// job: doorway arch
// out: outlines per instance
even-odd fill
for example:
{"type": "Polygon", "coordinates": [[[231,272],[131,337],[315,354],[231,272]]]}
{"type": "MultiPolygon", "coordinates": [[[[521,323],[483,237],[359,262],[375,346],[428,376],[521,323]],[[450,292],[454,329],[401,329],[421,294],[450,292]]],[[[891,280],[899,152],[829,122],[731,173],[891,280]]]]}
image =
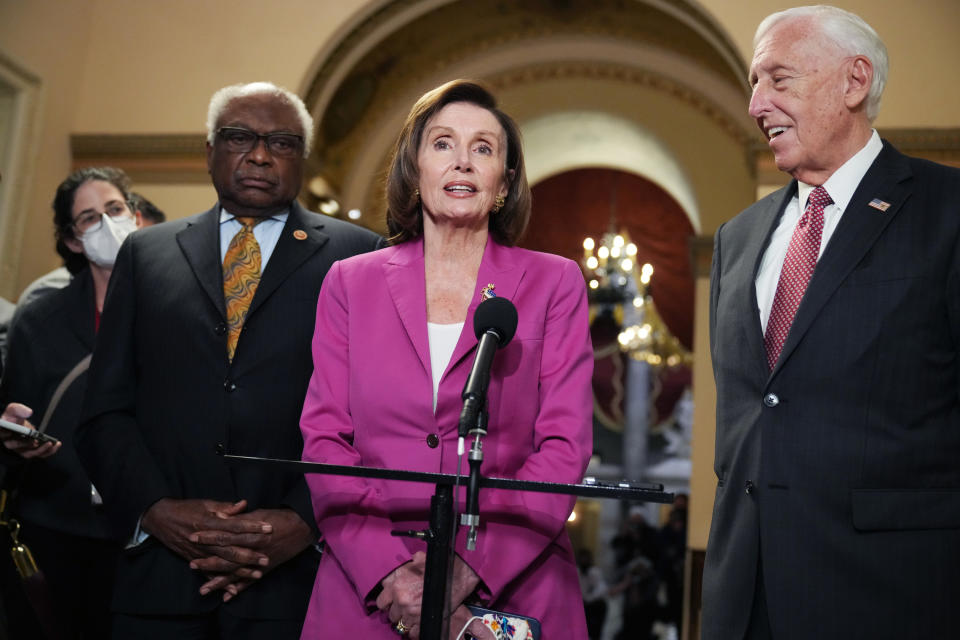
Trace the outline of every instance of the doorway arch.
{"type": "Polygon", "coordinates": [[[660,171],[642,172],[671,193],[688,214],[696,231],[713,231],[722,215],[751,201],[754,191],[752,146],[759,135],[744,111],[747,100],[746,67],[730,38],[696,2],[646,0],[403,0],[371,3],[348,23],[342,37],[319,51],[300,89],[318,124],[321,140],[308,168],[341,204],[340,211],[360,210],[362,224],[380,231],[384,229],[382,184],[388,155],[410,106],[424,92],[455,77],[475,77],[490,86],[527,136],[526,155],[533,158],[549,155],[541,127],[551,122],[560,127],[586,126],[585,113],[594,132],[615,122],[637,148],[621,145],[617,158],[633,157],[630,166],[580,163],[635,171],[642,154],[675,159],[660,171]]]}

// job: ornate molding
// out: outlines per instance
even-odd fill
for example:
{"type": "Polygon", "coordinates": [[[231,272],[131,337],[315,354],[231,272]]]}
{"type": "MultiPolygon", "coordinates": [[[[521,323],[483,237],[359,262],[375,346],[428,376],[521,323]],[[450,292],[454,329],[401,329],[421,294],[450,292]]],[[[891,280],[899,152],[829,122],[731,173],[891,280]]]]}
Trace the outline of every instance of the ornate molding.
{"type": "MultiPolygon", "coordinates": [[[[318,65],[305,90],[305,101],[309,108],[316,107],[328,85],[339,72],[344,76],[341,86],[374,55],[383,61],[402,53],[412,68],[421,66],[408,60],[416,57],[410,47],[445,40],[456,49],[468,48],[470,56],[499,42],[556,34],[567,31],[661,43],[665,46],[696,57],[702,63],[742,84],[746,69],[736,46],[720,26],[698,3],[687,0],[634,0],[628,3],[617,0],[451,0],[446,2],[434,0],[396,0],[376,8],[356,23],[318,65]],[[376,42],[376,55],[367,50],[350,70],[343,68],[353,52],[362,50],[377,33],[390,27],[391,22],[397,27],[376,42]],[[465,7],[477,19],[466,22],[444,18],[463,16],[465,7]],[[689,47],[691,38],[678,38],[679,32],[690,32],[697,47],[689,47]],[[460,28],[450,31],[449,24],[458,24],[460,28]],[[490,33],[507,36],[489,38],[490,33]],[[453,39],[442,36],[451,32],[453,39]]],[[[431,51],[429,66],[437,68],[436,51],[431,51]]]]}
{"type": "Polygon", "coordinates": [[[678,81],[647,69],[609,62],[560,62],[519,67],[485,78],[494,89],[501,90],[547,80],[572,79],[609,80],[655,90],[664,93],[694,109],[712,121],[738,144],[745,147],[755,142],[757,137],[752,131],[747,131],[707,96],[678,81]]]}
{"type": "Polygon", "coordinates": [[[72,161],[74,168],[98,165],[116,166],[125,170],[134,182],[147,183],[208,183],[205,148],[205,133],[193,134],[75,134],[71,136],[72,161]]]}
{"type": "Polygon", "coordinates": [[[886,139],[903,152],[916,155],[924,151],[943,152],[947,155],[960,157],[960,128],[882,128],[878,130],[882,138],[886,139]]]}
{"type": "Polygon", "coordinates": [[[423,0],[393,0],[375,10],[358,24],[355,28],[348,32],[327,57],[311,79],[304,96],[304,100],[309,110],[313,108],[319,99],[322,92],[337,70],[352,51],[380,28],[404,13],[417,4],[421,4],[423,0]]]}

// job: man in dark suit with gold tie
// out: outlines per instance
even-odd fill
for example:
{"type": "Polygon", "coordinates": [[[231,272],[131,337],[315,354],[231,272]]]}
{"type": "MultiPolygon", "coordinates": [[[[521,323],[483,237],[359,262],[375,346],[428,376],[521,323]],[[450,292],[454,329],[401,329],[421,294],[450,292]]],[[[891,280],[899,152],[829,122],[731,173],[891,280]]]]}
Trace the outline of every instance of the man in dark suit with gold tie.
{"type": "Polygon", "coordinates": [[[334,261],[379,247],[383,239],[361,227],[306,211],[297,202],[314,122],[299,97],[266,82],[227,87],[213,95],[208,115],[207,164],[219,201],[213,209],[193,217],[155,227],[124,244],[114,269],[90,374],[83,423],[78,432],[78,449],[116,529],[132,540],[119,563],[114,602],[114,638],[298,638],[317,567],[317,531],[304,478],[256,468],[230,467],[215,453],[219,447],[236,454],[298,459],[303,448],[298,421],[312,365],[310,347],[320,283],[334,261]]]}
{"type": "Polygon", "coordinates": [[[749,110],[767,139],[779,169],[794,177],[790,185],[765,198],[719,228],[715,240],[711,286],[711,351],[717,388],[716,498],[704,572],[702,636],[705,640],[960,638],[960,331],[960,171],[900,154],[872,130],[888,69],[886,49],[873,29],[857,16],[832,7],[803,7],[772,15],[758,27],[750,76],[753,92],[749,110]]]}

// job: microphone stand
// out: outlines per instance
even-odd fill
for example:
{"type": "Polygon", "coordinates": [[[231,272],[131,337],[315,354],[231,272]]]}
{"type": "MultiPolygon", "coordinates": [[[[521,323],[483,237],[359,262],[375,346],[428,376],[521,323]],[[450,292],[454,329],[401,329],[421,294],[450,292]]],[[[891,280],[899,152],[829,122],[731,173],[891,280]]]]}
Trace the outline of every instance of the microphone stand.
{"type": "MultiPolygon", "coordinates": [[[[443,614],[448,607],[449,561],[453,546],[452,535],[455,519],[453,513],[453,489],[459,482],[459,475],[328,464],[227,454],[221,447],[217,452],[233,465],[247,465],[264,467],[274,473],[287,472],[296,474],[313,473],[435,484],[435,494],[431,500],[429,529],[425,531],[397,531],[394,535],[412,536],[427,541],[427,555],[421,616],[421,640],[443,640],[450,619],[443,614]]],[[[605,499],[614,499],[661,503],[673,502],[673,493],[663,492],[663,485],[586,481],[581,484],[570,484],[486,477],[478,475],[477,488],[558,494],[605,499]]]]}
{"type": "Polygon", "coordinates": [[[481,400],[482,404],[478,413],[475,426],[468,433],[474,437],[468,456],[468,462],[470,470],[467,491],[466,511],[461,515],[460,525],[469,526],[466,546],[467,550],[473,551],[476,547],[477,531],[480,521],[478,498],[481,477],[480,469],[483,459],[483,444],[482,437],[487,434],[488,411],[486,405],[486,399],[485,394],[481,400]]]}

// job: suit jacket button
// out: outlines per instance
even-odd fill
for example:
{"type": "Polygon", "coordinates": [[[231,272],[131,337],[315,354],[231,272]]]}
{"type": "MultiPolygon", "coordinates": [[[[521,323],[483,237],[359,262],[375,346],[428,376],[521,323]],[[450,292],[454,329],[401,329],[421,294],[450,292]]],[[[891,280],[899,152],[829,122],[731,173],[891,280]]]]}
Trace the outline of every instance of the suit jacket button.
{"type": "Polygon", "coordinates": [[[747,495],[751,495],[753,493],[754,489],[754,485],[751,481],[747,480],[745,484],[745,492],[747,495]]]}
{"type": "Polygon", "coordinates": [[[438,435],[432,433],[427,436],[426,441],[428,447],[432,448],[436,448],[439,444],[440,440],[438,435]]]}
{"type": "Polygon", "coordinates": [[[770,408],[776,407],[780,401],[778,396],[774,393],[770,393],[763,397],[763,401],[764,405],[770,408]]]}
{"type": "Polygon", "coordinates": [[[227,334],[227,324],[220,322],[222,323],[217,324],[214,330],[216,334],[221,336],[227,334]]]}
{"type": "Polygon", "coordinates": [[[228,392],[232,392],[236,390],[236,385],[237,384],[233,383],[229,378],[224,381],[224,390],[228,392]]]}

